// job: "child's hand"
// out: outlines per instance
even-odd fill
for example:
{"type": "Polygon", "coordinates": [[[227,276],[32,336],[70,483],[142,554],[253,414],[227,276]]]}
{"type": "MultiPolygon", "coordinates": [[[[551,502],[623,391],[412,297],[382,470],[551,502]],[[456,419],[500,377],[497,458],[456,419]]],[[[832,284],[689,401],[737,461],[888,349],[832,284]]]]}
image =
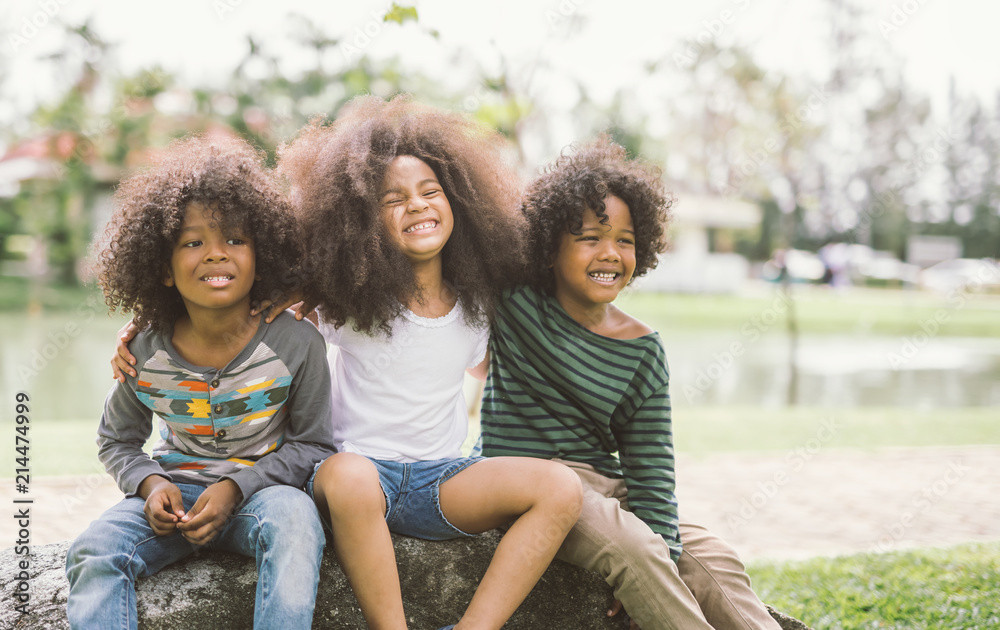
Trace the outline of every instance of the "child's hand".
{"type": "MultiPolygon", "coordinates": [[[[615,599],[612,604],[611,608],[607,612],[607,617],[613,617],[624,611],[623,605],[619,599],[615,599]]],[[[635,621],[629,618],[630,630],[640,630],[638,626],[635,621]]]]}
{"type": "Polygon", "coordinates": [[[242,493],[237,484],[231,480],[225,479],[210,486],[202,493],[196,503],[177,525],[183,536],[189,541],[197,545],[203,545],[211,541],[223,527],[237,504],[242,501],[242,493]]]}
{"type": "Polygon", "coordinates": [[[251,315],[255,315],[262,312],[270,308],[269,314],[265,319],[266,323],[271,323],[277,315],[288,308],[295,307],[295,318],[299,321],[313,313],[316,305],[306,304],[302,299],[301,291],[296,290],[289,294],[288,298],[280,303],[276,304],[268,300],[264,300],[256,307],[251,310],[251,315]]]}
{"type": "Polygon", "coordinates": [[[111,364],[113,371],[113,378],[123,383],[125,382],[125,372],[132,376],[136,375],[134,368],[132,367],[135,363],[135,357],[128,351],[128,343],[135,337],[139,330],[132,321],[130,321],[118,331],[118,337],[116,345],[116,353],[112,356],[111,364]]]}
{"type": "Polygon", "coordinates": [[[181,493],[178,487],[163,477],[156,475],[150,475],[140,484],[139,495],[145,497],[144,513],[148,523],[156,536],[165,536],[174,532],[178,524],[185,515],[181,493]]]}

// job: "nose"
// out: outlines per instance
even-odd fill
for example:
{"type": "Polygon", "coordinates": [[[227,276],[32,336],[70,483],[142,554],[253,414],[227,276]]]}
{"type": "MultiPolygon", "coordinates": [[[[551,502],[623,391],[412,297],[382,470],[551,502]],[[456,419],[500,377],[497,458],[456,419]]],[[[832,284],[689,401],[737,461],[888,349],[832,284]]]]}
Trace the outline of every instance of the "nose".
{"type": "Polygon", "coordinates": [[[205,262],[219,262],[228,260],[228,245],[225,240],[217,239],[219,240],[213,239],[209,244],[205,252],[205,262]]]}
{"type": "Polygon", "coordinates": [[[617,244],[615,241],[608,239],[603,242],[602,248],[601,246],[598,256],[599,260],[611,262],[619,262],[621,257],[617,244]]]}
{"type": "Polygon", "coordinates": [[[429,207],[429,203],[420,195],[415,195],[408,198],[406,211],[409,213],[418,213],[423,211],[429,207]]]}

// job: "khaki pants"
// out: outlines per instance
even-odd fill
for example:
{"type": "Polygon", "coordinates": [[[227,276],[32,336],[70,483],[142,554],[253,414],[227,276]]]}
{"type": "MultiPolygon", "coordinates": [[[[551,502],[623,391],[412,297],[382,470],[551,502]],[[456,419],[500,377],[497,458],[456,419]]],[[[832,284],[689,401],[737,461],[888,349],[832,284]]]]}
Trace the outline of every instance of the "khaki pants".
{"type": "Polygon", "coordinates": [[[743,565],[732,548],[700,526],[680,522],[680,534],[684,552],[676,565],[671,559],[668,548],[662,538],[628,510],[626,488],[623,480],[605,477],[589,465],[558,460],[575,470],[583,482],[584,502],[580,518],[565,540],[556,557],[572,564],[600,573],[614,589],[615,597],[622,601],[625,609],[642,630],[779,630],[779,626],[770,616],[762,603],[754,593],[743,565]]]}

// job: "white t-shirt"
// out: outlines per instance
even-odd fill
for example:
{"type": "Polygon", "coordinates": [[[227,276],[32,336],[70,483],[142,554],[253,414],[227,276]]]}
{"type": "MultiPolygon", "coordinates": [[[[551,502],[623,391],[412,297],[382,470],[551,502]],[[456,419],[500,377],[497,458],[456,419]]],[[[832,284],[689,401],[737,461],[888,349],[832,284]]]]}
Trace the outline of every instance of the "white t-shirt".
{"type": "Polygon", "coordinates": [[[457,457],[468,432],[468,414],[463,388],[465,371],[484,361],[488,343],[488,327],[472,328],[466,322],[459,302],[448,314],[439,318],[423,318],[406,309],[392,324],[392,338],[377,332],[372,336],[354,331],[350,322],[338,329],[324,322],[318,327],[332,347],[328,356],[332,372],[334,441],[338,451],[353,452],[376,459],[404,462],[425,461],[457,457]]]}

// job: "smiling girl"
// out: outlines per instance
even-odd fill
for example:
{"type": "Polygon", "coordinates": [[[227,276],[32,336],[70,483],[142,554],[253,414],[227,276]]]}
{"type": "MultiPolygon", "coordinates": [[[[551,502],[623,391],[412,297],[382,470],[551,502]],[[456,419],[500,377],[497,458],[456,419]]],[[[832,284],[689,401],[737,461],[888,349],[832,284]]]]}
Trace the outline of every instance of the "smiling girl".
{"type": "Polygon", "coordinates": [[[319,305],[320,329],[334,348],[334,432],[339,452],[317,467],[312,490],[321,512],[329,518],[336,552],[371,628],[406,628],[390,532],[437,540],[469,536],[510,524],[458,628],[501,628],[540,577],[580,512],[580,483],[567,468],[539,459],[460,457],[468,427],[467,406],[462,389],[465,372],[485,378],[489,322],[501,289],[519,276],[522,247],[516,176],[503,159],[502,138],[465,118],[398,98],[388,103],[372,97],[352,102],[332,126],[312,125],[280,153],[279,169],[291,182],[293,200],[308,238],[307,252],[314,274],[304,291],[306,302],[319,305]]]}

